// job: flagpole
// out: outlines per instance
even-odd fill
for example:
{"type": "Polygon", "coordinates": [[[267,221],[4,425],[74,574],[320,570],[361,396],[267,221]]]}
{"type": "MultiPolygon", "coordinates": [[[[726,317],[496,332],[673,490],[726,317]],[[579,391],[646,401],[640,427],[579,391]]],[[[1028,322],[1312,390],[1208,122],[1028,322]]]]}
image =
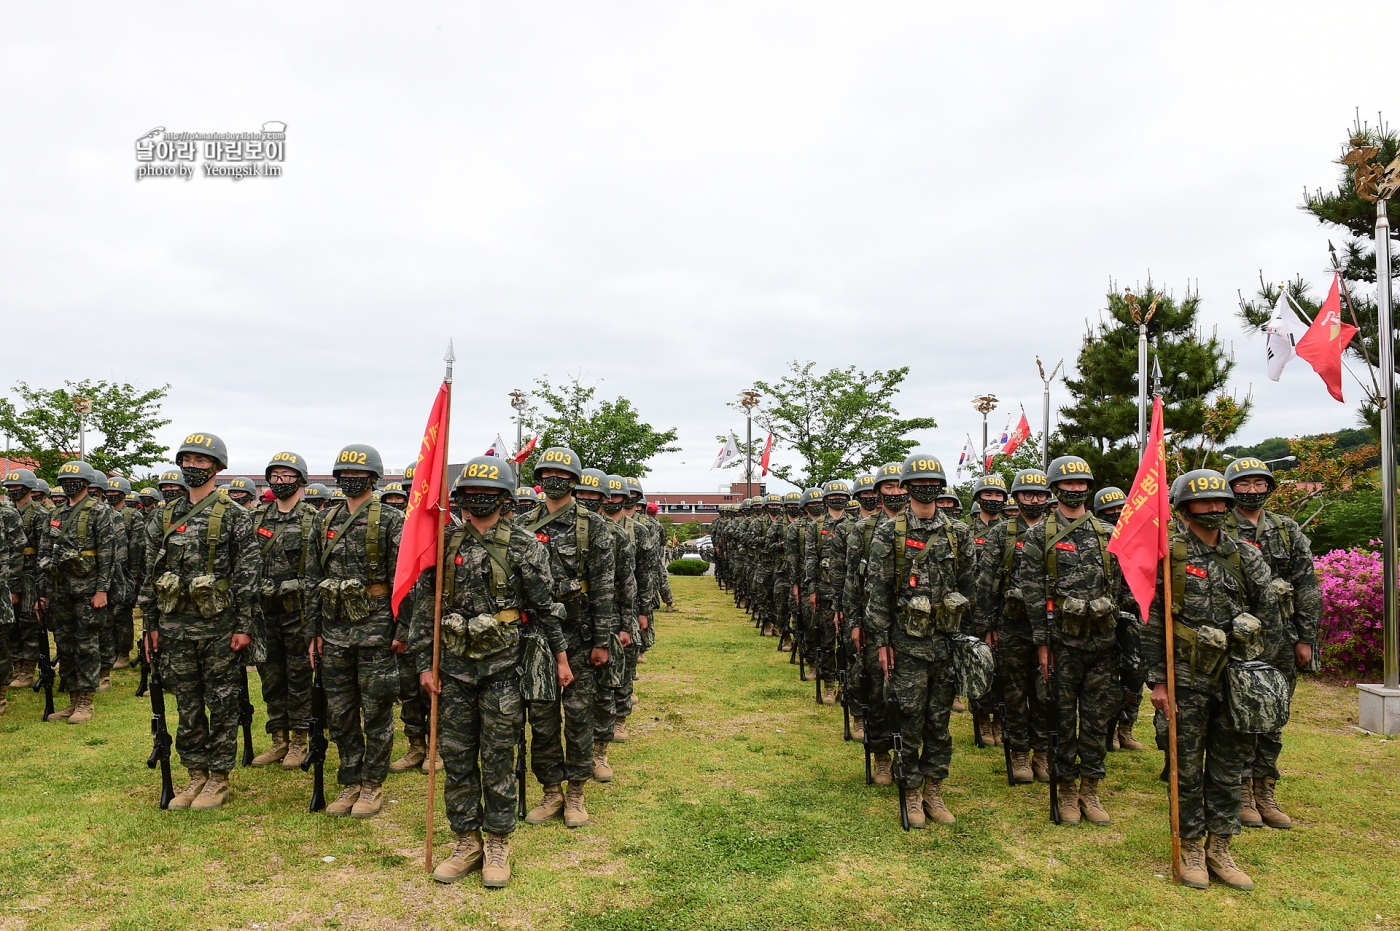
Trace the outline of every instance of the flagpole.
{"type": "Polygon", "coordinates": [[[1382,380],[1380,406],[1381,473],[1383,522],[1382,531],[1383,581],[1383,684],[1386,690],[1400,689],[1400,667],[1397,663],[1397,592],[1395,432],[1394,395],[1394,326],[1391,301],[1390,234],[1386,198],[1382,197],[1376,201],[1375,244],[1377,283],[1376,299],[1378,316],[1379,374],[1382,380]]]}
{"type": "MultiPolygon", "coordinates": [[[[444,380],[447,390],[440,444],[440,487],[438,520],[439,524],[436,561],[432,655],[432,678],[435,688],[440,688],[439,673],[441,641],[442,598],[444,585],[444,555],[450,479],[447,473],[454,357],[452,339],[445,356],[446,369],[444,380]]],[[[431,872],[433,868],[433,833],[434,829],[439,698],[437,691],[430,691],[430,708],[428,754],[426,761],[428,781],[426,816],[425,870],[431,872]]]]}
{"type": "Polygon", "coordinates": [[[1171,592],[1171,555],[1169,545],[1163,558],[1163,608],[1166,666],[1169,782],[1169,808],[1173,878],[1180,882],[1180,825],[1177,715],[1174,661],[1174,637],[1171,592]]]}

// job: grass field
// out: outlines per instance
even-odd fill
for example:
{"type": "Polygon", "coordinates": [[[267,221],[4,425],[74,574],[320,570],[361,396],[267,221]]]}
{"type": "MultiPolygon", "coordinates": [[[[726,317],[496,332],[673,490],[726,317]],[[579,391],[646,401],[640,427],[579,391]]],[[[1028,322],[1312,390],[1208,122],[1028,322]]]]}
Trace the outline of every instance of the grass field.
{"type": "MultiPolygon", "coordinates": [[[[950,928],[1358,929],[1400,927],[1395,861],[1400,851],[1399,746],[1355,731],[1356,692],[1307,682],[1300,687],[1285,753],[1281,800],[1298,824],[1291,832],[1252,830],[1235,844],[1236,855],[1259,887],[1252,893],[1187,891],[1170,883],[1166,800],[1157,752],[1110,754],[1105,802],[1116,822],[1109,828],[1051,826],[1045,786],[1007,788],[1000,750],[973,748],[968,715],[954,716],[955,756],[946,795],[959,823],[906,834],[899,829],[894,789],[865,787],[858,745],[841,743],[839,709],[817,707],[771,639],[760,639],[709,577],[672,579],[680,612],[660,616],[660,642],[642,669],[631,742],[614,750],[615,783],[588,788],[589,827],[521,826],[513,841],[514,882],[506,891],[485,891],[474,877],[450,887],[431,882],[422,867],[426,776],[391,776],[385,814],[365,822],[307,814],[309,782],[301,773],[240,769],[229,805],[214,813],[159,812],[155,774],[147,769],[149,704],[134,698],[135,673],[118,674],[114,691],[98,696],[97,720],[86,726],[40,723],[39,696],[11,692],[10,713],[0,720],[0,929],[353,928],[950,928]]],[[[436,837],[450,838],[439,802],[436,837]]],[[[255,740],[264,749],[260,710],[255,740]]]]}

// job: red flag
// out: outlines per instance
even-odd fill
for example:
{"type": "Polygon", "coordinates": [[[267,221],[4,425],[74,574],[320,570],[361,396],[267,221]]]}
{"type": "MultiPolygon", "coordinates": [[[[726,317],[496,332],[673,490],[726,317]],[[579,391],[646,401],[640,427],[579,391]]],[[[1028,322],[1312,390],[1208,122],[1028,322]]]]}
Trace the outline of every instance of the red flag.
{"type": "Polygon", "coordinates": [[[1002,451],[1003,455],[1010,457],[1015,451],[1030,436],[1030,427],[1024,411],[1016,428],[1006,442],[1002,451]]]}
{"type": "Polygon", "coordinates": [[[392,608],[396,616],[400,605],[424,569],[435,566],[442,515],[439,505],[444,477],[444,457],[441,442],[445,435],[450,386],[444,381],[435,400],[423,437],[411,487],[401,539],[392,596],[392,608]]]}
{"type": "Polygon", "coordinates": [[[519,465],[526,460],[537,444],[539,438],[537,434],[531,438],[511,460],[514,464],[519,465]]]}
{"type": "Polygon", "coordinates": [[[1296,344],[1295,351],[1298,356],[1304,358],[1324,381],[1331,396],[1339,402],[1343,401],[1341,370],[1341,356],[1358,330],[1354,326],[1342,323],[1339,287],[1339,273],[1334,273],[1334,279],[1327,298],[1306,333],[1296,344]]]}
{"type": "Polygon", "coordinates": [[[1156,587],[1157,567],[1167,552],[1170,511],[1163,430],[1163,409],[1161,397],[1155,396],[1149,440],[1126,502],[1107,549],[1116,556],[1123,575],[1140,606],[1142,619],[1146,621],[1156,587]]]}
{"type": "Polygon", "coordinates": [[[762,469],[761,476],[766,476],[768,472],[773,441],[773,435],[769,433],[761,458],[761,465],[762,469]]]}

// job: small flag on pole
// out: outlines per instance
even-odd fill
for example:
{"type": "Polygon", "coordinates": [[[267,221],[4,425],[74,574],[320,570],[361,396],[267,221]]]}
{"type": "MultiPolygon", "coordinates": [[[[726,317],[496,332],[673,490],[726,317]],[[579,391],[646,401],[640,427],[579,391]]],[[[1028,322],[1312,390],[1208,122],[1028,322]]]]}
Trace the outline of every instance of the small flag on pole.
{"type": "Polygon", "coordinates": [[[720,468],[728,462],[738,457],[740,452],[736,437],[731,430],[728,440],[719,452],[711,468],[720,468]]]}
{"type": "Polygon", "coordinates": [[[1273,316],[1266,329],[1266,358],[1268,379],[1279,382],[1285,365],[1296,356],[1295,346],[1297,342],[1298,320],[1289,304],[1286,291],[1281,290],[1274,308],[1273,316]]]}
{"type": "Polygon", "coordinates": [[[1341,319],[1341,302],[1339,290],[1340,273],[1334,273],[1334,279],[1327,298],[1307,331],[1297,343],[1295,353],[1307,361],[1323,380],[1331,396],[1339,402],[1343,401],[1341,370],[1343,353],[1357,331],[1356,327],[1343,323],[1341,319]]]}
{"type": "Polygon", "coordinates": [[[1156,394],[1154,400],[1149,440],[1126,502],[1106,549],[1117,557],[1122,574],[1140,607],[1142,619],[1147,619],[1155,592],[1158,566],[1166,554],[1170,514],[1163,428],[1163,408],[1161,396],[1156,394]]]}
{"type": "Polygon", "coordinates": [[[1009,457],[1023,444],[1030,434],[1030,426],[1024,410],[1016,428],[1005,442],[1001,451],[1003,455],[1009,457]]]}
{"type": "Polygon", "coordinates": [[[761,467],[762,469],[761,476],[765,476],[768,474],[771,454],[773,443],[773,435],[769,433],[761,458],[761,467]]]}

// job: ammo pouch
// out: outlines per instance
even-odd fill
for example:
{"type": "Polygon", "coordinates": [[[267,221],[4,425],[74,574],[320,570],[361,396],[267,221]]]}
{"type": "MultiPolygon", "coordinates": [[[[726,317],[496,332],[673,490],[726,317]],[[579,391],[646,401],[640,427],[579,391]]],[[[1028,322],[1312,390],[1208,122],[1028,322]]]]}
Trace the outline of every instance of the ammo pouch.
{"type": "Polygon", "coordinates": [[[934,627],[936,632],[944,634],[956,634],[960,631],[961,621],[970,603],[968,599],[959,592],[951,591],[945,595],[938,607],[935,617],[934,627]]]}
{"type": "Polygon", "coordinates": [[[1283,728],[1290,716],[1290,699],[1288,682],[1284,674],[1267,663],[1256,660],[1246,661],[1230,661],[1225,670],[1225,690],[1232,726],[1238,732],[1244,734],[1261,734],[1277,732],[1283,728]]]}
{"type": "MultiPolygon", "coordinates": [[[[533,634],[522,635],[521,667],[519,667],[521,696],[527,701],[558,701],[557,669],[556,662],[544,637],[533,634]]],[[[446,631],[446,618],[444,618],[444,635],[446,631]]]]}
{"type": "Polygon", "coordinates": [[[521,636],[519,623],[520,613],[515,609],[508,609],[492,615],[483,613],[477,615],[466,621],[468,643],[464,654],[466,658],[479,661],[508,648],[519,642],[521,636]]]}
{"type": "Polygon", "coordinates": [[[55,549],[54,562],[67,574],[77,578],[84,578],[92,574],[96,567],[96,551],[91,549],[81,551],[68,546],[63,546],[55,549]]]}
{"type": "Polygon", "coordinates": [[[1090,600],[1088,606],[1089,625],[1092,634],[1101,635],[1113,630],[1116,619],[1115,605],[1112,599],[1104,595],[1090,600]]]}
{"type": "Polygon", "coordinates": [[[931,636],[934,631],[934,625],[932,617],[932,607],[929,597],[922,595],[917,595],[908,599],[898,612],[899,628],[907,635],[914,638],[925,638],[931,636]]]}
{"type": "Polygon", "coordinates": [[[368,617],[372,609],[371,601],[364,585],[359,579],[324,579],[318,586],[322,593],[322,614],[326,621],[342,620],[356,622],[368,617]]]}
{"type": "Polygon", "coordinates": [[[957,682],[958,694],[964,695],[971,701],[978,701],[990,691],[995,674],[995,660],[991,648],[984,642],[974,636],[959,634],[952,637],[952,655],[957,682]]]}
{"type": "Polygon", "coordinates": [[[1073,596],[1066,596],[1057,603],[1057,618],[1061,633],[1068,638],[1084,638],[1089,636],[1091,631],[1088,602],[1081,598],[1073,596]]]}
{"type": "Polygon", "coordinates": [[[469,638],[467,622],[460,614],[454,612],[449,614],[444,614],[441,619],[441,637],[443,649],[455,656],[465,656],[469,643],[469,638]]]}
{"type": "Polygon", "coordinates": [[[1002,602],[1002,618],[1009,621],[1025,621],[1029,619],[1023,595],[1020,588],[1016,586],[1010,586],[1004,592],[1002,602]]]}
{"type": "Polygon", "coordinates": [[[230,594],[230,584],[228,580],[220,580],[215,575],[204,574],[191,579],[188,589],[189,600],[201,618],[211,619],[219,616],[234,605],[230,594]]]}
{"type": "Polygon", "coordinates": [[[1277,598],[1281,617],[1286,621],[1291,620],[1295,614],[1294,593],[1294,587],[1288,580],[1276,578],[1271,581],[1270,586],[1277,598]]]}
{"type": "Polygon", "coordinates": [[[619,689],[625,684],[626,664],[626,658],[623,645],[618,634],[614,633],[609,638],[608,646],[609,658],[607,664],[601,668],[599,682],[602,687],[612,689],[619,689]]]}
{"type": "Polygon", "coordinates": [[[1230,654],[1231,660],[1242,661],[1256,660],[1264,651],[1266,646],[1262,632],[1262,623],[1251,614],[1241,613],[1232,621],[1230,654]]]}
{"type": "Polygon", "coordinates": [[[557,585],[556,596],[558,600],[566,604],[583,598],[585,594],[582,582],[576,578],[562,579],[557,585]]]}
{"type": "Polygon", "coordinates": [[[183,600],[183,591],[179,576],[175,572],[167,571],[156,579],[154,586],[158,609],[162,615],[169,615],[178,613],[183,600]]]}
{"type": "Polygon", "coordinates": [[[1229,655],[1229,642],[1225,633],[1217,628],[1206,626],[1194,629],[1177,622],[1173,628],[1178,649],[1188,666],[1191,684],[1195,684],[1198,678],[1212,685],[1216,683],[1229,655]]]}

